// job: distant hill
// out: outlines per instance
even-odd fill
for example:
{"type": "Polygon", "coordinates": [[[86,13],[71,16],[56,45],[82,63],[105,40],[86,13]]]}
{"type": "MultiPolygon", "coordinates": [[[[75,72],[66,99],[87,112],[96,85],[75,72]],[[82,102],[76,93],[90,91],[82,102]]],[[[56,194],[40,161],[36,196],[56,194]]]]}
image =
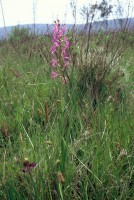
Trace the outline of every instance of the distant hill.
{"type": "MultiPolygon", "coordinates": [[[[92,31],[95,32],[101,29],[102,31],[106,31],[119,30],[123,28],[126,24],[126,26],[128,29],[129,30],[134,30],[134,18],[128,18],[130,19],[123,18],[121,19],[117,19],[102,21],[93,22],[92,25],[92,31]]],[[[16,25],[19,26],[21,28],[23,27],[28,28],[33,34],[35,30],[36,35],[37,34],[47,34],[47,32],[51,32],[53,24],[35,24],[35,26],[32,24],[25,24],[23,25],[16,25]]],[[[82,24],[77,24],[76,26],[77,30],[81,30],[85,31],[86,29],[90,24],[86,25],[82,24]]],[[[0,27],[0,39],[5,39],[5,30],[3,26],[1,29],[0,27]]],[[[14,27],[17,27],[15,26],[7,26],[6,29],[7,36],[8,36],[14,27]]],[[[71,29],[73,26],[73,24],[66,24],[67,29],[71,29]]]]}
{"type": "Polygon", "coordinates": [[[116,19],[104,21],[94,22],[93,25],[93,30],[95,31],[100,29],[104,31],[111,30],[121,30],[125,27],[129,30],[134,30],[134,18],[127,18],[129,19],[125,18],[121,18],[123,19],[116,19]]]}

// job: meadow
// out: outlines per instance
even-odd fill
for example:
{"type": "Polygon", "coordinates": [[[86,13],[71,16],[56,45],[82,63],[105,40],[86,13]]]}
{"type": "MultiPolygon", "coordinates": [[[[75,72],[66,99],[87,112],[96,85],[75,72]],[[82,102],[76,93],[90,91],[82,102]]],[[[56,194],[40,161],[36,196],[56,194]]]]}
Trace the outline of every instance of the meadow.
{"type": "Polygon", "coordinates": [[[134,50],[134,34],[125,30],[104,33],[100,31],[94,34],[89,31],[87,35],[84,33],[78,33],[73,30],[66,33],[62,32],[62,37],[67,41],[60,40],[59,46],[52,52],[53,42],[53,35],[36,36],[26,35],[22,33],[16,36],[15,31],[8,41],[0,41],[0,155],[1,159],[0,166],[0,199],[3,200],[61,200],[89,200],[130,200],[134,199],[134,108],[133,104],[134,100],[134,58],[133,54],[134,50]],[[61,53],[63,48],[68,53],[67,59],[64,60],[65,55],[61,53]],[[53,55],[57,65],[53,67],[51,61],[53,55]],[[65,61],[66,66],[62,67],[65,61]]]}

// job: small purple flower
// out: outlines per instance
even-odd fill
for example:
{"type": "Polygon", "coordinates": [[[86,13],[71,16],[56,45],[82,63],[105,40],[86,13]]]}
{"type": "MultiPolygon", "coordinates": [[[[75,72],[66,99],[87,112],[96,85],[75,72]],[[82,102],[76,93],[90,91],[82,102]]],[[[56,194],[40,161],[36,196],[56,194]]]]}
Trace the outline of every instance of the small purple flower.
{"type": "Polygon", "coordinates": [[[57,62],[53,57],[51,62],[53,67],[55,67],[57,63],[57,62]]]}
{"type": "Polygon", "coordinates": [[[66,36],[64,36],[64,39],[66,48],[69,48],[70,44],[68,40],[68,37],[66,36]]]}
{"type": "Polygon", "coordinates": [[[52,71],[51,76],[52,78],[56,78],[58,75],[56,72],[52,71]]]}
{"type": "Polygon", "coordinates": [[[31,168],[33,168],[37,165],[34,163],[30,163],[29,166],[31,168]]]}
{"type": "Polygon", "coordinates": [[[25,159],[23,163],[23,167],[24,167],[22,171],[24,173],[28,172],[32,169],[36,167],[36,165],[33,161],[31,164],[28,160],[29,159],[25,159]]]}
{"type": "Polygon", "coordinates": [[[53,56],[56,50],[56,46],[53,46],[50,50],[52,54],[53,56]]]}

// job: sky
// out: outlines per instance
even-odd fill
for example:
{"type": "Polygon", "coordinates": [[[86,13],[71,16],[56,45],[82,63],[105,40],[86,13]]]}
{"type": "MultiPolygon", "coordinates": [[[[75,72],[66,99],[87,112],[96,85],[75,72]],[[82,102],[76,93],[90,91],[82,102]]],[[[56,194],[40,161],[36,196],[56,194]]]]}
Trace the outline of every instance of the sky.
{"type": "MultiPolygon", "coordinates": [[[[72,10],[70,4],[71,0],[0,0],[0,27],[4,27],[4,22],[5,20],[5,25],[8,26],[16,25],[21,24],[33,24],[35,18],[35,23],[45,23],[52,24],[57,18],[60,19],[61,23],[73,23],[75,22],[72,14],[72,10]],[[4,21],[3,20],[2,10],[3,10],[4,16],[4,21]]],[[[76,22],[79,23],[84,23],[84,19],[83,18],[80,14],[80,10],[85,4],[85,6],[89,4],[96,4],[94,3],[99,2],[102,0],[73,0],[76,2],[77,8],[76,22]]],[[[129,12],[134,18],[134,10],[132,14],[132,9],[134,6],[134,0],[119,0],[124,10],[124,17],[128,12],[128,5],[130,2],[130,8],[129,12]]],[[[110,4],[115,5],[116,5],[118,0],[109,0],[110,4]]],[[[112,15],[111,18],[113,17],[112,15]]]]}

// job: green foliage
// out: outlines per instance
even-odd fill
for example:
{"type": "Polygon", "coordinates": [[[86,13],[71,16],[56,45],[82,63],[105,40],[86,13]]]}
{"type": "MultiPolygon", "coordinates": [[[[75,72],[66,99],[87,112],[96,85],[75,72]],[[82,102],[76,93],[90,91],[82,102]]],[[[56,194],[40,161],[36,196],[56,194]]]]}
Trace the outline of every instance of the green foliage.
{"type": "Polygon", "coordinates": [[[11,199],[23,200],[28,199],[34,200],[41,199],[76,199],[74,200],[83,199],[133,199],[134,185],[133,165],[134,149],[133,142],[134,138],[133,134],[134,130],[133,119],[133,90],[132,86],[133,80],[133,48],[124,46],[122,57],[119,58],[115,47],[109,45],[120,41],[120,36],[116,35],[116,40],[110,33],[106,35],[100,33],[91,37],[88,52],[86,40],[82,35],[76,35],[72,36],[70,32],[70,41],[74,42],[75,46],[70,47],[71,59],[69,71],[69,75],[71,84],[61,84],[61,81],[51,79],[49,60],[46,55],[50,56],[46,48],[51,46],[50,38],[35,38],[34,42],[31,46],[31,40],[26,43],[26,48],[30,51],[32,45],[37,48],[33,48],[31,58],[20,49],[20,57],[10,43],[2,44],[0,51],[0,58],[1,62],[0,69],[0,153],[1,160],[0,165],[0,199],[6,200],[11,199]],[[36,167],[30,170],[26,173],[22,173],[25,157],[31,162],[36,163],[36,167]],[[97,105],[93,110],[92,102],[95,95],[99,98],[97,105]],[[40,58],[37,49],[46,45],[47,46],[40,50],[45,59],[40,58]],[[119,68],[125,73],[121,80],[121,76],[119,68]],[[118,56],[113,58],[114,53],[118,56]],[[109,48],[105,49],[108,44],[109,48]]]}
{"type": "MultiPolygon", "coordinates": [[[[118,100],[122,102],[121,96],[123,91],[121,90],[125,90],[125,85],[122,85],[122,81],[125,75],[124,70],[120,65],[121,58],[124,52],[123,45],[126,45],[125,40],[122,43],[122,37],[121,39],[120,33],[104,33],[100,31],[95,35],[88,35],[88,36],[84,34],[78,36],[79,38],[76,49],[77,48],[79,48],[80,53],[76,60],[75,67],[77,67],[78,78],[77,82],[77,86],[78,90],[81,95],[81,98],[86,98],[88,97],[92,101],[94,106],[96,107],[98,102],[104,103],[107,99],[108,97],[113,95],[114,94],[118,91],[120,91],[120,96],[118,100]]],[[[126,36],[124,32],[125,38],[126,36]]]]}
{"type": "Polygon", "coordinates": [[[22,27],[16,26],[18,27],[13,28],[13,29],[10,34],[9,33],[8,39],[11,43],[13,46],[14,46],[21,43],[26,42],[30,37],[30,33],[28,28],[22,27]]]}

